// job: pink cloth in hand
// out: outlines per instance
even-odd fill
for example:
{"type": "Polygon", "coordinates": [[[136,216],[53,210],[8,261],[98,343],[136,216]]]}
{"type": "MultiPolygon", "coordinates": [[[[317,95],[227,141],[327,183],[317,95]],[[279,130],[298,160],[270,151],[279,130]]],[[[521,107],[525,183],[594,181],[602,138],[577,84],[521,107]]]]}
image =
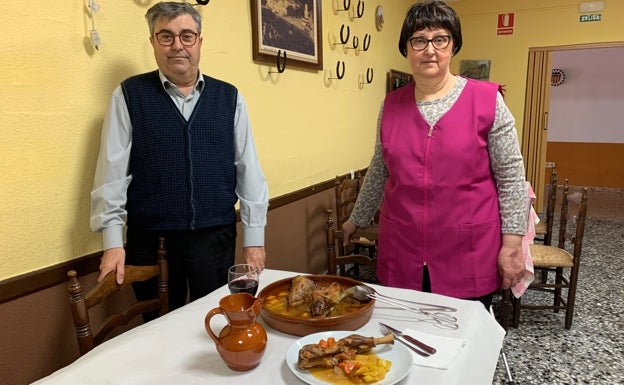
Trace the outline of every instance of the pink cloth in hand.
{"type": "Polygon", "coordinates": [[[529,182],[527,180],[526,184],[529,197],[529,211],[526,232],[522,240],[522,250],[525,263],[525,269],[523,278],[519,283],[511,288],[513,294],[517,299],[524,293],[534,278],[534,268],[531,254],[530,253],[529,244],[532,244],[535,236],[535,225],[539,222],[539,218],[536,213],[533,207],[533,203],[536,198],[536,196],[529,182]]]}

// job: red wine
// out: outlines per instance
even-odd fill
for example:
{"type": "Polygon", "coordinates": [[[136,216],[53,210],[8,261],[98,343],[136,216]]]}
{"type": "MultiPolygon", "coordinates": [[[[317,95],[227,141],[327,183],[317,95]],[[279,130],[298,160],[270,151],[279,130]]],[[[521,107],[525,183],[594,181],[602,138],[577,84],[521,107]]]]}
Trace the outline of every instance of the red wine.
{"type": "Polygon", "coordinates": [[[245,292],[255,296],[258,289],[258,281],[251,279],[238,279],[233,281],[229,282],[228,286],[230,291],[232,294],[236,293],[245,292]]]}

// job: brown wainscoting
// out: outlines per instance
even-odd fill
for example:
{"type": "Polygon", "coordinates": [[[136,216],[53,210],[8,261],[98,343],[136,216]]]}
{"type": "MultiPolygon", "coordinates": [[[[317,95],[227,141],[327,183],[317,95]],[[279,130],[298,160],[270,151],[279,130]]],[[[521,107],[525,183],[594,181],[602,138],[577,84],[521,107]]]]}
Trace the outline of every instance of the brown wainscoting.
{"type": "MultiPolygon", "coordinates": [[[[89,274],[98,270],[102,253],[101,251],[71,260],[4,280],[0,282],[0,304],[63,283],[67,281],[66,273],[70,270],[75,270],[79,272],[81,276],[89,274]]],[[[269,203],[269,210],[274,210],[314,195],[334,187],[334,180],[332,179],[271,199],[269,203]]]]}

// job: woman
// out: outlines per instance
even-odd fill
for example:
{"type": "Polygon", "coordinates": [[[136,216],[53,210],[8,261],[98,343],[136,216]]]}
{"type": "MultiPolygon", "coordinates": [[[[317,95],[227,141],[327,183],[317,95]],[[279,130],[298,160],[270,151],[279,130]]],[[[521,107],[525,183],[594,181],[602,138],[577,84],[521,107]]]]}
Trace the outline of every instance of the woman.
{"type": "Polygon", "coordinates": [[[430,0],[414,4],[407,12],[400,35],[398,49],[408,61],[415,82],[387,94],[379,116],[376,146],[364,183],[350,219],[342,227],[346,240],[359,227],[366,227],[376,210],[380,207],[377,276],[384,285],[428,291],[458,298],[481,300],[488,309],[496,290],[514,285],[521,280],[524,269],[521,244],[526,227],[528,205],[523,164],[513,117],[505,104],[496,84],[458,77],[451,74],[449,69],[451,57],[459,52],[462,42],[460,21],[455,11],[442,1],[430,0]]]}

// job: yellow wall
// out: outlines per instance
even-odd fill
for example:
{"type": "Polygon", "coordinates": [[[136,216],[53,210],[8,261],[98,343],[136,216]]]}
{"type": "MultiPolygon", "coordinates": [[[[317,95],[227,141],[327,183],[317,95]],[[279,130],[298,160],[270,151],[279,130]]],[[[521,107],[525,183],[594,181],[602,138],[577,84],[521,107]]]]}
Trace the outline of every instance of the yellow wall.
{"type": "Polygon", "coordinates": [[[461,0],[450,3],[461,16],[464,45],[461,51],[454,60],[452,70],[457,72],[460,60],[472,59],[491,60],[490,80],[506,85],[506,101],[516,119],[516,125],[521,138],[522,135],[528,52],[529,48],[604,42],[624,41],[624,0],[604,0],[605,8],[602,12],[602,22],[579,23],[579,4],[582,0],[521,0],[511,1],[489,0],[461,0]],[[514,30],[512,35],[497,36],[497,14],[515,12],[514,30]]]}
{"type": "MultiPolygon", "coordinates": [[[[89,230],[89,198],[104,110],[113,89],[126,76],[155,69],[144,16],[145,12],[155,1],[98,1],[101,8],[95,15],[95,25],[104,41],[98,52],[92,49],[87,38],[92,22],[85,7],[87,0],[35,2],[19,7],[8,1],[0,1],[0,11],[5,17],[0,29],[4,37],[1,69],[0,140],[0,280],[42,268],[100,250],[100,237],[89,230]]],[[[203,72],[236,84],[248,102],[258,151],[269,183],[271,197],[276,197],[327,179],[348,170],[367,166],[373,148],[375,124],[379,105],[385,93],[385,73],[389,69],[409,70],[395,46],[405,11],[412,0],[380,0],[366,3],[364,19],[350,20],[345,12],[334,13],[331,5],[343,2],[323,0],[323,46],[326,71],[334,73],[337,60],[345,60],[346,78],[325,85],[326,72],[302,71],[288,68],[284,74],[268,76],[269,66],[251,60],[250,2],[246,0],[216,0],[199,10],[204,17],[203,72]],[[344,22],[361,40],[365,32],[372,35],[370,51],[358,55],[329,46],[330,37],[337,37],[344,22]],[[380,32],[375,30],[373,14],[378,3],[385,8],[385,28],[380,32]],[[370,66],[376,71],[373,84],[358,88],[358,78],[370,66]]],[[[528,0],[524,1],[464,0],[451,3],[461,14],[465,43],[452,68],[456,73],[460,59],[492,59],[491,80],[506,84],[508,101],[521,131],[528,47],[624,40],[624,30],[621,26],[624,1],[607,0],[602,23],[578,23],[578,0],[528,0]],[[516,26],[513,36],[495,35],[497,12],[516,11],[516,26]]]]}
{"type": "MultiPolygon", "coordinates": [[[[0,1],[0,14],[5,15],[0,31],[4,39],[0,78],[2,101],[0,105],[0,166],[2,173],[0,188],[0,280],[22,274],[100,250],[100,236],[92,233],[89,227],[89,199],[104,111],[112,90],[121,81],[130,75],[155,69],[144,13],[155,1],[97,1],[101,8],[95,15],[95,26],[103,41],[99,51],[93,50],[87,38],[91,23],[85,0],[38,2],[20,6],[8,1],[0,1]]],[[[367,4],[363,19],[350,20],[345,12],[333,12],[332,1],[323,0],[323,44],[325,68],[334,73],[337,60],[345,60],[345,79],[325,85],[326,72],[304,71],[287,68],[283,74],[268,74],[269,66],[252,62],[250,18],[250,0],[216,0],[199,10],[204,15],[202,72],[236,84],[247,100],[260,158],[269,183],[271,197],[279,196],[367,165],[372,153],[377,112],[385,92],[385,74],[389,68],[406,69],[406,64],[396,48],[400,24],[410,1],[383,0],[367,4]],[[372,34],[370,51],[357,54],[329,46],[330,36],[337,37],[343,22],[362,40],[364,33],[372,34]],[[385,8],[385,28],[379,33],[374,25],[374,8],[379,3],[385,8]],[[374,82],[360,90],[357,77],[369,67],[374,69],[374,82]]]]}

